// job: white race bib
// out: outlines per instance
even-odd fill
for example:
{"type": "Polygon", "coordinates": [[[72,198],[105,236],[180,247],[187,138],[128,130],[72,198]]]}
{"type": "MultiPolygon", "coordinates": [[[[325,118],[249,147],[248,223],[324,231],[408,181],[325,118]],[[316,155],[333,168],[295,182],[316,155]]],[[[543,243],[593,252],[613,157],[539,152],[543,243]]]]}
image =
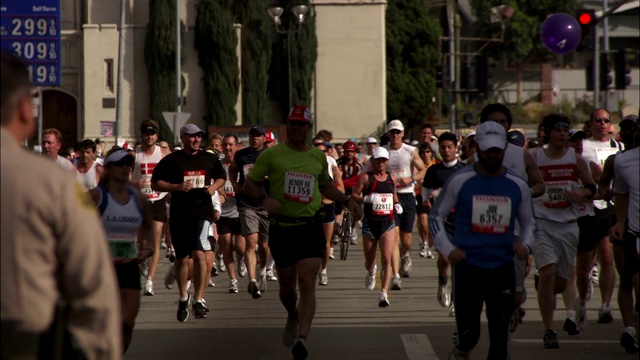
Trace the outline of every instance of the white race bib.
{"type": "Polygon", "coordinates": [[[193,188],[204,188],[205,186],[205,178],[206,172],[203,170],[192,170],[190,171],[185,171],[184,174],[184,181],[187,182],[191,182],[193,186],[193,188]]]}
{"type": "Polygon", "coordinates": [[[244,178],[247,179],[248,174],[254,165],[255,164],[245,164],[243,167],[244,178]]]}
{"type": "Polygon", "coordinates": [[[389,193],[372,193],[372,215],[389,215],[393,213],[393,194],[389,193]]]}
{"type": "Polygon", "coordinates": [[[156,199],[161,195],[157,192],[151,189],[151,181],[152,175],[141,175],[141,192],[145,195],[147,199],[151,200],[156,199]]]}
{"type": "Polygon", "coordinates": [[[472,231],[476,233],[489,234],[504,234],[508,233],[511,219],[511,198],[504,196],[475,195],[473,198],[472,213],[472,231]]]}
{"type": "Polygon", "coordinates": [[[288,172],[285,174],[284,193],[284,198],[291,201],[303,203],[307,203],[311,202],[314,186],[314,177],[308,174],[295,172],[288,172]]]}
{"type": "Polygon", "coordinates": [[[572,205],[570,202],[565,199],[565,193],[571,191],[571,184],[567,181],[551,181],[545,183],[546,189],[543,200],[544,206],[548,208],[566,208],[572,205]]]}

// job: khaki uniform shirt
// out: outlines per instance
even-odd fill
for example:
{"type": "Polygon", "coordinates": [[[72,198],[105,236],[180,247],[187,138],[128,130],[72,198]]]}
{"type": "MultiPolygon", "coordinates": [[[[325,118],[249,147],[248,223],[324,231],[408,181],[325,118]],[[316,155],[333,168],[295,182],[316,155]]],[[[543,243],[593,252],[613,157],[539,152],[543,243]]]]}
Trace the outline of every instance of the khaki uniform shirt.
{"type": "Polygon", "coordinates": [[[1,130],[0,156],[1,220],[1,290],[0,317],[2,321],[17,322],[19,332],[40,333],[47,331],[53,321],[56,304],[61,297],[69,306],[69,318],[67,327],[89,359],[121,359],[121,320],[118,288],[104,232],[95,206],[71,173],[63,170],[50,160],[29,152],[21,147],[10,133],[1,130]]]}

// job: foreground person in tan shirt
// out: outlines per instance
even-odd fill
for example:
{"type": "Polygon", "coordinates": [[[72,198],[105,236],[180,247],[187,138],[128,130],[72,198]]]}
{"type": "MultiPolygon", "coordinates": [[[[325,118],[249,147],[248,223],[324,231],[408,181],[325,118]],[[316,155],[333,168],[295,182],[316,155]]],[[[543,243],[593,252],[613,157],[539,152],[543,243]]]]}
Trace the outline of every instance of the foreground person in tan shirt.
{"type": "MultiPolygon", "coordinates": [[[[87,195],[71,173],[66,172],[47,159],[23,149],[19,144],[33,136],[36,125],[32,112],[29,77],[25,63],[3,51],[1,57],[0,135],[1,239],[0,267],[1,271],[1,359],[36,359],[40,351],[40,358],[54,358],[52,337],[54,325],[62,324],[67,331],[66,350],[74,348],[88,359],[121,359],[120,313],[117,286],[105,236],[96,211],[87,195]]],[[[71,358],[68,351],[59,358],[71,358]]]]}

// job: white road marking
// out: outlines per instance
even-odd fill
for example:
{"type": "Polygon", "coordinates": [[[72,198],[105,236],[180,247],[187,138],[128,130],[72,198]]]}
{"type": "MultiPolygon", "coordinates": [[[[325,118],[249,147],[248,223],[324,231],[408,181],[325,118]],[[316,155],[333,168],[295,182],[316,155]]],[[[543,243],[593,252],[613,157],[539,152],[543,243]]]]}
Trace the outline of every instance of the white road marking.
{"type": "MultiPolygon", "coordinates": [[[[573,340],[563,339],[559,342],[564,343],[573,343],[578,344],[585,343],[591,343],[589,344],[597,343],[601,344],[606,343],[618,343],[618,341],[616,340],[573,340]]],[[[542,339],[511,339],[511,341],[518,343],[542,343],[542,339]]]]}
{"type": "Polygon", "coordinates": [[[426,334],[401,334],[401,339],[403,343],[407,356],[409,360],[438,360],[438,359],[426,334]]]}

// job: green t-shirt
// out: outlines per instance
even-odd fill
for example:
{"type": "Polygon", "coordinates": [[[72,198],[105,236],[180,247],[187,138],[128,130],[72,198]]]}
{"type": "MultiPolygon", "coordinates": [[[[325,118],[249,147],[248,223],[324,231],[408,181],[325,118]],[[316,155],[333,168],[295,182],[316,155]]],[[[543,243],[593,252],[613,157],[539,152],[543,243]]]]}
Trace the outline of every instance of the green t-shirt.
{"type": "Polygon", "coordinates": [[[297,218],[304,217],[312,217],[321,208],[321,197],[319,189],[330,182],[326,157],[325,153],[314,147],[307,151],[301,152],[290,149],[286,144],[282,143],[266,150],[260,155],[247,176],[253,180],[259,182],[267,175],[270,185],[269,196],[281,203],[280,215],[297,218]]]}

